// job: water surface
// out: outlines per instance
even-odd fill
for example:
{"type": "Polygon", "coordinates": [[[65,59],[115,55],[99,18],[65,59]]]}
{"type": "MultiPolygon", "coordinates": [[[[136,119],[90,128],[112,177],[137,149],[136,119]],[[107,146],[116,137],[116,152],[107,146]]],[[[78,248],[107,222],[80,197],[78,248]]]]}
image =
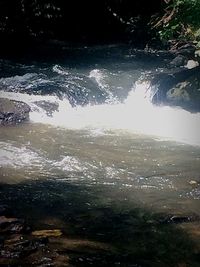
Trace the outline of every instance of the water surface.
{"type": "Polygon", "coordinates": [[[86,239],[111,246],[105,254],[82,251],[80,260],[80,253],[71,255],[74,266],[199,266],[199,238],[200,161],[200,116],[178,108],[166,107],[156,107],[151,104],[151,93],[148,82],[140,82],[152,72],[165,71],[165,57],[155,57],[148,62],[147,57],[140,57],[128,49],[97,47],[92,50],[85,48],[74,52],[75,57],[68,57],[60,62],[32,62],[28,64],[24,62],[1,61],[5,75],[0,80],[1,96],[24,101],[31,106],[30,122],[16,126],[0,128],[0,201],[10,205],[17,216],[23,217],[36,229],[50,229],[61,228],[66,237],[86,239]]]}

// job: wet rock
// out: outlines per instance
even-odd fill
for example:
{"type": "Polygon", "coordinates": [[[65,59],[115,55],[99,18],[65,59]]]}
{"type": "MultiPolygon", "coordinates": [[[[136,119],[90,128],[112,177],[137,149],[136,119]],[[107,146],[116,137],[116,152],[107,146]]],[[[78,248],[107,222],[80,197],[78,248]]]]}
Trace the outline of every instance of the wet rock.
{"type": "MultiPolygon", "coordinates": [[[[5,260],[6,259],[15,259],[20,257],[21,256],[21,252],[19,251],[17,251],[13,252],[15,251],[10,251],[8,250],[2,249],[0,253],[0,257],[5,260]]],[[[1,265],[1,261],[0,263],[1,265]]]]}
{"type": "Polygon", "coordinates": [[[0,225],[1,229],[5,227],[5,225],[13,223],[18,221],[18,219],[14,218],[8,218],[4,216],[1,216],[0,219],[0,225]]]}
{"type": "Polygon", "coordinates": [[[192,69],[198,66],[199,66],[199,65],[198,61],[190,60],[189,59],[185,67],[188,69],[192,69]]]}
{"type": "Polygon", "coordinates": [[[170,63],[170,67],[180,67],[187,66],[187,64],[189,69],[191,63],[193,67],[194,65],[192,61],[194,61],[196,56],[196,47],[194,44],[190,43],[181,43],[176,45],[175,46],[175,47],[171,49],[171,51],[174,55],[175,57],[170,63]],[[188,65],[188,61],[190,61],[189,63],[188,65]]]}
{"type": "Polygon", "coordinates": [[[16,235],[12,235],[8,237],[9,238],[5,240],[4,243],[5,246],[9,246],[14,244],[18,242],[21,242],[23,240],[23,236],[19,234],[14,234],[16,235]]]}
{"type": "Polygon", "coordinates": [[[178,55],[180,55],[188,57],[193,57],[195,53],[196,47],[195,45],[188,43],[181,45],[178,47],[177,48],[175,52],[178,55]]]}
{"type": "MultiPolygon", "coordinates": [[[[20,219],[12,217],[7,217],[3,215],[0,218],[0,266],[39,266],[43,267],[48,266],[69,266],[73,267],[69,262],[69,256],[65,254],[67,252],[62,250],[61,246],[54,246],[54,243],[50,242],[52,238],[57,241],[62,234],[61,230],[57,229],[49,230],[41,230],[35,231],[31,233],[26,231],[31,227],[27,227],[24,221],[20,219]]],[[[4,206],[2,204],[2,212],[5,212],[4,206]]],[[[8,209],[7,205],[5,208],[8,209]]]]}
{"type": "Polygon", "coordinates": [[[14,125],[20,123],[29,119],[29,117],[30,107],[25,103],[18,101],[11,100],[3,98],[0,98],[0,125],[14,125]]]}
{"type": "Polygon", "coordinates": [[[188,222],[192,221],[192,218],[188,216],[177,216],[173,215],[175,216],[170,217],[168,221],[168,222],[175,223],[179,223],[188,222]]]}
{"type": "Polygon", "coordinates": [[[186,88],[188,84],[187,82],[183,82],[178,84],[177,83],[176,87],[173,88],[168,91],[166,95],[168,100],[174,101],[175,102],[179,102],[183,101],[185,102],[190,101],[190,97],[188,92],[187,92],[186,88]]]}
{"type": "Polygon", "coordinates": [[[56,111],[58,111],[59,107],[58,103],[54,103],[46,101],[35,101],[34,104],[36,104],[36,105],[44,110],[45,110],[45,111],[48,116],[52,116],[52,114],[56,111]]]}
{"type": "Polygon", "coordinates": [[[68,255],[64,255],[57,252],[58,248],[52,248],[49,242],[48,238],[40,238],[36,237],[24,236],[22,240],[21,241],[11,242],[11,244],[7,245],[7,241],[6,240],[5,245],[3,249],[2,248],[1,256],[4,260],[4,262],[8,262],[12,259],[18,260],[19,265],[23,263],[23,266],[70,266],[68,263],[69,259],[68,255]]]}
{"type": "Polygon", "coordinates": [[[36,251],[42,247],[45,247],[48,241],[49,240],[45,238],[29,239],[29,237],[20,236],[16,237],[10,237],[10,239],[6,240],[5,239],[4,245],[1,252],[1,257],[10,259],[15,258],[23,258],[28,256],[36,251]]]}
{"type": "Polygon", "coordinates": [[[183,223],[192,222],[198,219],[194,216],[185,216],[179,215],[181,216],[177,215],[170,215],[160,221],[160,223],[164,223],[168,224],[170,223],[179,224],[183,223]]]}
{"type": "Polygon", "coordinates": [[[195,51],[195,57],[199,58],[200,56],[200,49],[199,49],[195,51]]]}
{"type": "Polygon", "coordinates": [[[23,261],[30,264],[30,263],[34,266],[47,267],[45,266],[65,267],[69,267],[73,265],[69,264],[69,257],[66,255],[61,255],[57,252],[52,250],[48,247],[45,247],[45,248],[36,252],[32,254],[26,259],[23,261]]]}
{"type": "Polygon", "coordinates": [[[187,60],[187,58],[186,57],[181,55],[177,55],[170,63],[170,66],[173,67],[177,67],[184,66],[186,64],[187,60]]]}
{"type": "Polygon", "coordinates": [[[8,218],[4,216],[0,216],[0,233],[5,233],[3,234],[12,233],[17,233],[26,232],[28,229],[25,224],[24,221],[16,218],[8,218]]]}
{"type": "Polygon", "coordinates": [[[97,81],[91,77],[88,77],[84,75],[78,75],[69,80],[69,87],[64,89],[63,94],[64,98],[67,98],[69,102],[72,106],[78,106],[76,105],[84,106],[90,104],[100,104],[105,103],[109,96],[109,94],[105,89],[100,86],[99,85],[97,81]]]}
{"type": "Polygon", "coordinates": [[[190,69],[185,69],[174,72],[164,73],[159,74],[154,77],[152,81],[152,87],[155,93],[152,100],[154,104],[160,105],[161,104],[173,106],[178,106],[183,108],[191,112],[199,112],[200,110],[200,66],[190,69]]]}

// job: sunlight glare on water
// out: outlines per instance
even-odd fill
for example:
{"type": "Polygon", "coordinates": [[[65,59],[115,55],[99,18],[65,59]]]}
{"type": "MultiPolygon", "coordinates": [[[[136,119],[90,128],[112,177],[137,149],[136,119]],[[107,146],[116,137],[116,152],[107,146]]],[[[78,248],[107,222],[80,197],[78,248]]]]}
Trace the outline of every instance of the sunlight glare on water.
{"type": "MultiPolygon", "coordinates": [[[[174,108],[166,106],[156,106],[151,103],[151,92],[149,82],[137,82],[133,87],[126,100],[122,103],[109,103],[98,105],[88,105],[84,107],[78,106],[72,108],[67,99],[60,100],[55,96],[33,96],[17,93],[4,93],[6,97],[23,101],[27,103],[32,107],[32,111],[30,117],[33,122],[38,122],[52,125],[58,127],[63,127],[71,129],[79,129],[86,128],[88,129],[123,130],[141,134],[154,135],[160,138],[165,138],[190,144],[195,145],[200,145],[200,113],[193,114],[180,108],[174,108]],[[54,112],[52,117],[47,116],[42,109],[34,106],[34,102],[39,100],[45,100],[51,102],[56,102],[59,106],[59,110],[54,112]]],[[[96,74],[99,78],[99,72],[93,72],[92,75],[96,74]]]]}
{"type": "Polygon", "coordinates": [[[179,108],[163,107],[154,106],[151,102],[149,86],[148,82],[137,83],[124,102],[119,104],[107,104],[83,107],[72,108],[69,104],[67,100],[60,101],[59,106],[59,111],[54,113],[53,118],[48,118],[46,122],[58,126],[76,129],[85,128],[97,128],[123,130],[132,131],[136,133],[154,135],[195,145],[200,145],[200,131],[199,127],[200,123],[200,114],[193,114],[179,108]]]}

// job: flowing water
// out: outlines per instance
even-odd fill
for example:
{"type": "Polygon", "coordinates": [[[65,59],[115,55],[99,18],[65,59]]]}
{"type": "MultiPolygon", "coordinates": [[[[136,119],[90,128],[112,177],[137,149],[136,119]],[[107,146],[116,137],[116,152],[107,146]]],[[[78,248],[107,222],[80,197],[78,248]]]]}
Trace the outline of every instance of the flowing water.
{"type": "Polygon", "coordinates": [[[151,102],[152,92],[148,80],[149,74],[164,72],[167,59],[164,55],[159,56],[134,53],[127,48],[113,46],[75,49],[60,60],[38,61],[1,61],[2,78],[0,79],[1,97],[24,101],[31,106],[30,122],[20,125],[0,128],[0,176],[1,182],[0,198],[1,202],[11,205],[19,216],[25,217],[35,228],[61,228],[66,235],[98,241],[111,245],[115,249],[106,259],[102,255],[91,261],[82,255],[83,262],[77,261],[76,266],[199,266],[199,251],[200,223],[199,225],[200,211],[199,205],[200,195],[200,113],[193,114],[178,107],[153,106],[151,102]]]}

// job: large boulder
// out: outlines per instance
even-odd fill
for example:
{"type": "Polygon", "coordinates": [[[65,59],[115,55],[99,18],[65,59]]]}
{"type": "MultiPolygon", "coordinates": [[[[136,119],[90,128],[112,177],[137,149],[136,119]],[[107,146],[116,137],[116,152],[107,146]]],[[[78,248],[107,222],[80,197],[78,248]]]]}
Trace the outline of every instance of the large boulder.
{"type": "MultiPolygon", "coordinates": [[[[190,43],[178,43],[180,44],[176,44],[171,50],[172,54],[174,55],[174,59],[170,62],[169,67],[175,68],[173,67],[179,67],[183,66],[188,65],[188,61],[197,61],[196,60],[196,47],[194,44],[190,43]]],[[[196,64],[194,67],[197,66],[196,64]]],[[[191,62],[189,64],[190,66],[191,62]]]]}
{"type": "Polygon", "coordinates": [[[175,53],[176,55],[180,55],[191,58],[192,57],[194,57],[196,49],[196,46],[194,44],[190,43],[185,43],[187,44],[183,44],[177,47],[175,53]]]}
{"type": "Polygon", "coordinates": [[[161,104],[173,106],[179,106],[183,108],[192,112],[200,112],[200,66],[190,69],[184,69],[174,72],[172,71],[168,73],[162,73],[154,77],[152,81],[152,87],[154,91],[153,103],[159,105],[161,104]]]}
{"type": "Polygon", "coordinates": [[[29,119],[29,116],[30,108],[27,104],[20,101],[16,101],[3,98],[0,98],[0,125],[14,125],[20,123],[29,119]]]}
{"type": "Polygon", "coordinates": [[[170,67],[177,67],[184,66],[187,62],[187,58],[185,56],[181,55],[177,55],[170,63],[170,65],[169,63],[170,67]]]}
{"type": "Polygon", "coordinates": [[[171,104],[178,106],[180,106],[190,111],[195,112],[200,112],[200,77],[194,77],[196,76],[192,77],[183,82],[180,82],[166,93],[166,100],[171,104]]]}

